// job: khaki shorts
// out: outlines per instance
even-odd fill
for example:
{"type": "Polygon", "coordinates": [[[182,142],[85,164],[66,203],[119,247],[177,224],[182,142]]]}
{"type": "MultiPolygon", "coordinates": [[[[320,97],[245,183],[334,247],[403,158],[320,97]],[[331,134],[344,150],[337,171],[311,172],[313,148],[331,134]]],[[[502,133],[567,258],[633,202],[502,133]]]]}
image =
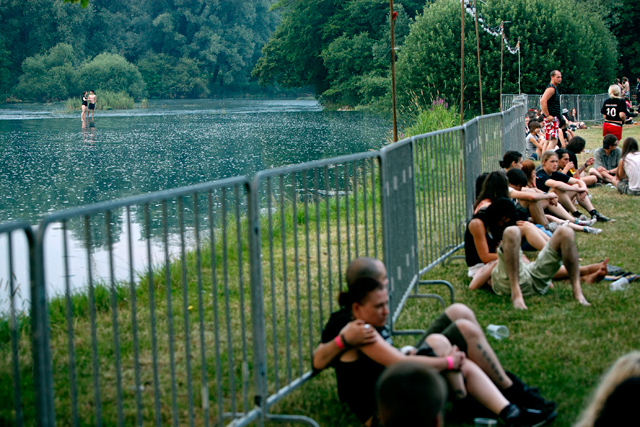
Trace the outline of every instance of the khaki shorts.
{"type": "MultiPolygon", "coordinates": [[[[557,272],[562,265],[562,259],[559,253],[550,247],[548,242],[540,252],[536,261],[526,264],[522,259],[522,251],[519,252],[519,283],[523,296],[542,294],[546,294],[552,278],[557,272]]],[[[497,251],[498,257],[498,262],[491,275],[492,281],[492,287],[496,294],[501,295],[511,295],[511,289],[506,266],[502,249],[502,245],[500,245],[497,251]]]]}

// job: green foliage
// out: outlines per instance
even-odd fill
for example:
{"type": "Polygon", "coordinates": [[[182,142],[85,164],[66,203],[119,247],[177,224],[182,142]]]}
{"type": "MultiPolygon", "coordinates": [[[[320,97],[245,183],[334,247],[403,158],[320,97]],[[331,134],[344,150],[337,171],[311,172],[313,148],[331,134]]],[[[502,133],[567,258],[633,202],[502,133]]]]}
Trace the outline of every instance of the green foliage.
{"type": "Polygon", "coordinates": [[[621,73],[631,79],[630,83],[633,87],[634,82],[632,76],[640,76],[640,43],[638,43],[638,22],[640,19],[640,3],[629,0],[622,0],[609,3],[610,8],[611,30],[619,42],[621,73]]]}
{"type": "Polygon", "coordinates": [[[36,55],[25,60],[22,67],[24,72],[15,91],[17,97],[24,100],[46,101],[63,99],[69,97],[76,87],[76,71],[75,64],[77,63],[72,46],[68,44],[60,43],[43,55],[36,55]]]}
{"type": "Polygon", "coordinates": [[[9,70],[10,62],[10,52],[6,48],[4,42],[2,38],[0,38],[0,94],[6,93],[10,87],[10,68],[9,70]]]}
{"type": "MultiPolygon", "coordinates": [[[[523,93],[541,93],[548,83],[550,70],[558,69],[563,72],[564,79],[560,89],[561,93],[584,93],[601,92],[614,77],[617,66],[617,52],[615,39],[606,27],[601,17],[587,9],[576,9],[574,0],[516,0],[508,2],[492,1],[478,6],[489,25],[511,20],[506,29],[506,36],[513,45],[520,39],[522,52],[521,73],[521,88],[523,93]]],[[[413,26],[399,55],[398,72],[398,95],[403,103],[410,101],[410,93],[429,87],[433,97],[437,90],[448,102],[460,98],[460,3],[453,0],[442,0],[429,5],[413,26]]],[[[501,39],[480,31],[480,43],[485,110],[496,110],[499,105],[501,39]]],[[[465,109],[479,110],[478,74],[474,25],[472,17],[465,13],[465,109]]],[[[503,93],[518,93],[518,58],[504,49],[503,93]]]]}
{"type": "Polygon", "coordinates": [[[104,53],[99,55],[92,60],[82,64],[79,71],[79,85],[86,90],[117,92],[125,92],[136,98],[140,98],[144,95],[145,89],[145,84],[141,74],[135,65],[131,64],[122,56],[115,54],[104,53]]]}
{"type": "MultiPolygon", "coordinates": [[[[282,2],[277,5],[283,10],[283,20],[263,50],[263,54],[252,73],[263,84],[278,84],[288,87],[312,86],[325,104],[354,105],[373,102],[385,97],[390,85],[388,76],[390,67],[389,3],[385,0],[353,0],[342,2],[331,0],[298,0],[291,2],[282,2]]],[[[401,44],[416,13],[416,5],[410,1],[410,7],[406,10],[401,3],[396,3],[395,8],[398,13],[395,26],[396,43],[401,44]]]]}
{"type": "Polygon", "coordinates": [[[147,86],[147,90],[150,96],[154,98],[193,98],[206,96],[208,93],[206,76],[203,72],[199,61],[186,57],[178,59],[172,56],[163,53],[159,54],[149,53],[146,57],[140,60],[137,65],[147,86]]]}
{"type": "MultiPolygon", "coordinates": [[[[130,95],[123,91],[119,92],[101,91],[96,93],[97,97],[96,110],[130,109],[134,109],[135,105],[134,99],[130,95]]],[[[65,103],[67,110],[81,110],[81,98],[69,98],[65,103]]],[[[143,104],[146,100],[142,100],[143,104]]],[[[147,108],[143,106],[142,108],[147,108]]]]}
{"type": "Polygon", "coordinates": [[[441,98],[436,98],[432,103],[431,107],[425,109],[420,102],[414,101],[414,104],[418,113],[414,120],[412,125],[404,131],[406,137],[412,136],[454,127],[459,124],[460,116],[453,108],[449,108],[448,104],[441,98]]]}
{"type": "MultiPolygon", "coordinates": [[[[10,54],[4,55],[0,45],[0,86],[15,87],[23,71],[21,67],[25,59],[42,55],[61,42],[71,46],[76,57],[82,62],[106,53],[119,55],[132,64],[137,64],[150,54],[168,54],[170,67],[162,68],[170,74],[160,75],[160,80],[166,79],[174,83],[168,90],[174,97],[198,97],[223,91],[232,84],[242,85],[250,82],[249,72],[255,64],[262,48],[273,31],[278,18],[277,13],[268,12],[273,0],[203,0],[188,2],[152,2],[141,0],[119,1],[80,1],[82,7],[61,1],[31,0],[27,3],[12,0],[0,2],[0,22],[4,45],[10,54]],[[3,70],[8,70],[9,76],[5,78],[3,70]]],[[[75,94],[60,92],[55,98],[49,95],[53,88],[49,88],[41,93],[40,99],[64,99],[75,94]]],[[[140,96],[139,83],[134,83],[134,90],[126,89],[136,98],[140,96]]],[[[94,85],[90,77],[80,76],[82,84],[94,85]]],[[[157,86],[157,73],[151,75],[150,87],[157,86]]],[[[116,84],[101,89],[117,91],[124,89],[116,84]]]]}

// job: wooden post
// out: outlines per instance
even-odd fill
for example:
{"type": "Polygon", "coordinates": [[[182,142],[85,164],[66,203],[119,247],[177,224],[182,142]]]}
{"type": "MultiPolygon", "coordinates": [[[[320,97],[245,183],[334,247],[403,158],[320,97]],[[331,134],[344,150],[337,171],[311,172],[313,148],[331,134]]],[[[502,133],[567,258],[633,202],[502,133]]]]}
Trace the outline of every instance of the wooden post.
{"type": "Polygon", "coordinates": [[[481,67],[481,62],[479,42],[478,18],[478,12],[476,2],[476,0],[474,0],[474,7],[475,11],[474,15],[475,21],[475,26],[477,45],[478,68],[479,80],[479,89],[480,99],[481,115],[484,115],[483,108],[483,94],[482,90],[481,67]]]}
{"type": "Polygon", "coordinates": [[[463,109],[464,97],[464,33],[465,5],[465,0],[462,0],[461,3],[461,72],[460,107],[460,125],[462,126],[464,123],[463,109]]]}
{"type": "Polygon", "coordinates": [[[395,43],[394,30],[395,26],[394,11],[394,5],[393,0],[390,0],[390,16],[391,24],[390,22],[391,40],[391,60],[392,82],[392,109],[393,131],[393,137],[394,143],[398,141],[397,127],[396,104],[396,90],[395,67],[395,43]]]}

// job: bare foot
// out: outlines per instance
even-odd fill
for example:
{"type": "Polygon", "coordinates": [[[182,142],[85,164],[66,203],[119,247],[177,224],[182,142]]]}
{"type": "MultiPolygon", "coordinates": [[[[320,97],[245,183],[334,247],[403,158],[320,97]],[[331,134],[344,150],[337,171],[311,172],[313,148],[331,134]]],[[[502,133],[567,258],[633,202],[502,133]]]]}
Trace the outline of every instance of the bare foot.
{"type": "Polygon", "coordinates": [[[589,306],[591,305],[581,293],[580,295],[576,296],[575,296],[579,303],[584,306],[589,306]]]}
{"type": "Polygon", "coordinates": [[[607,269],[606,264],[605,264],[601,266],[599,270],[594,273],[583,276],[581,276],[581,280],[582,282],[591,284],[596,283],[604,279],[607,274],[607,269]]]}

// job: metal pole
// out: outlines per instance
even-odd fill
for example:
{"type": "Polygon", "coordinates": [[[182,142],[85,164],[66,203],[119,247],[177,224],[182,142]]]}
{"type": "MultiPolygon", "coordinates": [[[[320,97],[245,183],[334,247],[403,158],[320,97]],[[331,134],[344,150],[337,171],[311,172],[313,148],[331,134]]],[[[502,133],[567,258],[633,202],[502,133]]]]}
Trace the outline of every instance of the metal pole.
{"type": "Polygon", "coordinates": [[[518,71],[519,69],[518,81],[519,95],[522,94],[521,89],[521,67],[520,44],[520,40],[518,39],[517,47],[518,51],[518,71]]]}
{"type": "Polygon", "coordinates": [[[462,126],[464,123],[463,109],[464,109],[463,105],[464,99],[464,28],[465,0],[461,1],[461,76],[460,99],[460,125],[462,126]]]}
{"type": "Polygon", "coordinates": [[[478,13],[477,9],[476,0],[474,0],[474,10],[475,26],[477,45],[478,68],[479,82],[480,105],[481,109],[481,115],[484,115],[483,108],[483,96],[482,89],[481,68],[481,64],[480,51],[479,42],[478,19],[478,13]]]}
{"type": "Polygon", "coordinates": [[[503,72],[503,57],[504,35],[504,20],[501,24],[500,28],[501,40],[501,55],[500,76],[500,110],[503,111],[502,98],[502,94],[503,72]]]}
{"type": "Polygon", "coordinates": [[[392,82],[392,104],[393,126],[393,132],[394,142],[398,141],[397,128],[396,105],[396,90],[395,67],[395,41],[394,30],[395,26],[394,5],[393,0],[390,0],[390,20],[391,42],[391,60],[392,82]]]}

